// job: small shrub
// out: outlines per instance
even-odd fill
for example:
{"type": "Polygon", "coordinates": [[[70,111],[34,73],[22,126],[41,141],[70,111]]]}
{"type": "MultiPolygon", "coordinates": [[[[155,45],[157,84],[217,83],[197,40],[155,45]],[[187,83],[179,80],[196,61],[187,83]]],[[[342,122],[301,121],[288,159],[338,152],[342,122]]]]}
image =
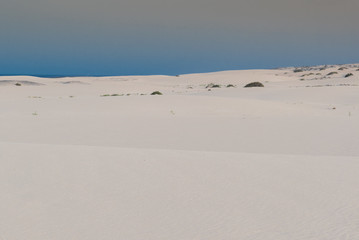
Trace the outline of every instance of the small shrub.
{"type": "Polygon", "coordinates": [[[292,71],[295,73],[303,72],[303,69],[299,68],[297,68],[292,71]]]}
{"type": "Polygon", "coordinates": [[[331,72],[327,74],[327,76],[334,75],[334,74],[338,74],[338,72],[331,72]]]}
{"type": "Polygon", "coordinates": [[[353,74],[351,73],[346,74],[344,77],[347,78],[353,76],[353,74]]]}
{"type": "Polygon", "coordinates": [[[164,95],[159,91],[155,91],[150,94],[152,95],[164,95]]]}
{"type": "Polygon", "coordinates": [[[337,69],[340,71],[342,71],[348,69],[345,67],[341,67],[337,69]]]}
{"type": "Polygon", "coordinates": [[[15,86],[22,86],[21,83],[15,83],[15,86]]]}
{"type": "Polygon", "coordinates": [[[220,88],[221,86],[217,84],[215,84],[211,83],[207,85],[206,88],[220,88]]]}
{"type": "Polygon", "coordinates": [[[233,87],[232,88],[236,87],[232,84],[229,84],[225,87],[229,88],[233,87]]]}
{"type": "Polygon", "coordinates": [[[105,94],[103,95],[99,95],[102,97],[108,97],[113,96],[111,97],[118,96],[124,96],[124,94],[105,94]]]}
{"type": "Polygon", "coordinates": [[[254,87],[264,87],[264,85],[262,83],[258,82],[253,82],[251,83],[250,83],[244,86],[245,88],[254,87]]]}
{"type": "Polygon", "coordinates": [[[304,77],[314,75],[314,73],[308,73],[310,74],[305,74],[300,77],[304,77]]]}

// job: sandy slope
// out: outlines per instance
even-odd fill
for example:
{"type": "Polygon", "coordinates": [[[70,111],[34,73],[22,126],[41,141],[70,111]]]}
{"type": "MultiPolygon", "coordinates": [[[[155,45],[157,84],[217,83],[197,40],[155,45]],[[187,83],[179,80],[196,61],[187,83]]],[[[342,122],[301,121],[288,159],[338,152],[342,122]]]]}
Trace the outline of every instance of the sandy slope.
{"type": "Polygon", "coordinates": [[[359,73],[357,65],[308,67],[294,73],[294,69],[231,71],[212,73],[183,75],[178,77],[164,76],[147,76],[46,79],[26,76],[0,77],[0,163],[0,239],[224,239],[359,239],[359,179],[357,175],[359,167],[359,73]],[[266,87],[249,89],[242,87],[251,81],[261,81],[266,87]],[[221,84],[221,88],[206,89],[209,83],[221,84]],[[155,90],[162,91],[163,96],[148,95],[155,90]],[[124,96],[101,96],[108,94],[124,94],[124,96]],[[236,88],[226,88],[227,84],[234,84],[236,88]]]}

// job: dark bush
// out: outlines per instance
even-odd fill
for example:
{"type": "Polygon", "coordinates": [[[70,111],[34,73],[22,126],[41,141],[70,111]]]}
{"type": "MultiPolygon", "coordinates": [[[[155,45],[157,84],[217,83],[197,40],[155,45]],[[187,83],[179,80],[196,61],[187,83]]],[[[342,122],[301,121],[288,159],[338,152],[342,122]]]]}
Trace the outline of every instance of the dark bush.
{"type": "Polygon", "coordinates": [[[254,87],[264,87],[264,85],[262,83],[258,82],[253,82],[251,83],[250,83],[244,86],[245,88],[254,87]]]}
{"type": "Polygon", "coordinates": [[[338,74],[338,72],[331,72],[327,74],[327,76],[334,75],[334,74],[338,74]]]}
{"type": "Polygon", "coordinates": [[[163,95],[161,92],[157,91],[153,92],[152,91],[151,95],[163,95]]]}
{"type": "Polygon", "coordinates": [[[19,83],[14,84],[17,86],[23,86],[19,83]]]}
{"type": "Polygon", "coordinates": [[[221,86],[217,84],[215,84],[211,83],[207,85],[206,88],[220,88],[221,86]]]}
{"type": "Polygon", "coordinates": [[[346,74],[344,77],[347,78],[353,76],[353,74],[351,73],[346,74]]]}
{"type": "Polygon", "coordinates": [[[232,87],[232,88],[236,87],[232,84],[228,84],[226,87],[228,88],[232,87]]]}
{"type": "Polygon", "coordinates": [[[310,73],[306,74],[304,74],[300,77],[304,77],[314,75],[314,73],[310,73]]]}

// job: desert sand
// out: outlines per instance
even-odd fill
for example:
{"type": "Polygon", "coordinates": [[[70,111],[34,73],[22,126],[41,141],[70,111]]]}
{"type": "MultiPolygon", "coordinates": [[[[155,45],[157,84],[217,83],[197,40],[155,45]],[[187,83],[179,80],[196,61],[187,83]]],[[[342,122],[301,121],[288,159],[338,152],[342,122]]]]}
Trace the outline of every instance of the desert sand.
{"type": "Polygon", "coordinates": [[[0,240],[100,240],[187,240],[191,239],[222,240],[255,239],[264,240],[298,240],[359,239],[359,64],[340,65],[264,70],[243,70],[169,76],[129,76],[95,77],[43,78],[27,76],[0,76],[0,240]],[[243,88],[246,84],[259,81],[265,87],[243,88]],[[157,90],[164,95],[150,95],[157,90]]]}

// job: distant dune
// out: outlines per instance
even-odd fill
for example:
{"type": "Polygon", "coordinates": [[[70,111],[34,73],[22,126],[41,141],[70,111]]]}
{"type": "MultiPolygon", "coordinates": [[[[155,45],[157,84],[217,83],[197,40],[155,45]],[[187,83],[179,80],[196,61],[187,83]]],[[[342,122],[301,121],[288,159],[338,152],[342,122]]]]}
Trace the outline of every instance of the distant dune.
{"type": "Polygon", "coordinates": [[[107,240],[119,239],[142,240],[225,239],[296,240],[359,239],[359,177],[359,64],[288,68],[269,70],[245,70],[166,76],[128,76],[45,78],[26,76],[0,76],[0,239],[107,240]],[[262,83],[251,87],[243,87],[254,82],[262,83]]]}

